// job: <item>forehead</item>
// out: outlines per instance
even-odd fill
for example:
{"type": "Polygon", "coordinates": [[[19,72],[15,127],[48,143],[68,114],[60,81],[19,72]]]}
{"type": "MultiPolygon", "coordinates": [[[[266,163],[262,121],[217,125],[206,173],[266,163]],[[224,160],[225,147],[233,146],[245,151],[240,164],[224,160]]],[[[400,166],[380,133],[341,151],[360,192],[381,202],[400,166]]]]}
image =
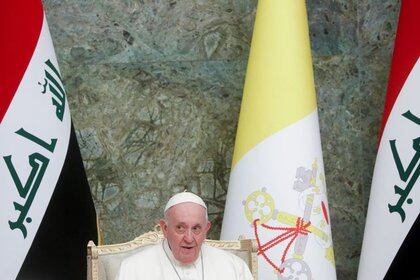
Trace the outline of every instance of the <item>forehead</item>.
{"type": "Polygon", "coordinates": [[[181,203],[173,206],[168,210],[166,215],[168,222],[192,224],[193,223],[206,223],[206,209],[202,206],[195,203],[189,202],[184,202],[186,203],[181,203]]]}

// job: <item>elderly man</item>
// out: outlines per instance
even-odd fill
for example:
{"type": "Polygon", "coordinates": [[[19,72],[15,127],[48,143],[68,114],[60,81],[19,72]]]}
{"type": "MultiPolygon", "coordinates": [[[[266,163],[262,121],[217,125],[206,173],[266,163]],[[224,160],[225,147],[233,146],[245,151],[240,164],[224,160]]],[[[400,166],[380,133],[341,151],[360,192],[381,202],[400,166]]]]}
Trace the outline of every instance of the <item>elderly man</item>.
{"type": "Polygon", "coordinates": [[[159,222],[165,238],[163,241],[144,250],[124,260],[121,265],[117,278],[119,280],[226,280],[253,280],[252,276],[245,262],[238,257],[225,251],[208,246],[203,243],[210,228],[211,224],[208,220],[207,213],[207,208],[203,200],[195,194],[187,192],[183,192],[175,195],[169,200],[165,208],[164,215],[164,219],[159,222]]]}

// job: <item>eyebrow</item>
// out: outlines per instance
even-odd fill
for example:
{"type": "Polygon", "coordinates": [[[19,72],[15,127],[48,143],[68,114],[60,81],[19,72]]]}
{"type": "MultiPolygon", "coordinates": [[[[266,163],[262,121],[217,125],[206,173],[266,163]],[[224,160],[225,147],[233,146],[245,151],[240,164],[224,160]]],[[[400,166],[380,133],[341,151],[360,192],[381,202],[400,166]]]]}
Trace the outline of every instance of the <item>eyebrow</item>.
{"type": "MultiPolygon", "coordinates": [[[[184,222],[178,222],[180,223],[176,223],[175,226],[186,226],[188,225],[184,222]]],[[[201,227],[203,226],[199,223],[196,223],[198,224],[194,224],[194,225],[190,227],[197,227],[197,226],[201,227]]]]}

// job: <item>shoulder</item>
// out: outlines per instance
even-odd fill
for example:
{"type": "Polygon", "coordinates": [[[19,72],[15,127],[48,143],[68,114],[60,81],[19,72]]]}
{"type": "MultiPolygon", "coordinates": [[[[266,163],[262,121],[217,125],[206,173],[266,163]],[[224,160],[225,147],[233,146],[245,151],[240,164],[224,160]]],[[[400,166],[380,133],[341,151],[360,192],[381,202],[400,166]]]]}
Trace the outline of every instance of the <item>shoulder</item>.
{"type": "Polygon", "coordinates": [[[217,248],[203,244],[203,252],[213,259],[219,260],[221,262],[231,262],[240,265],[246,265],[246,264],[243,259],[228,251],[217,248]]]}
{"type": "Polygon", "coordinates": [[[240,279],[251,280],[252,276],[247,264],[243,259],[225,250],[220,249],[203,244],[203,257],[205,258],[206,262],[210,263],[212,268],[217,268],[216,270],[223,273],[223,276],[227,279],[240,279]]]}
{"type": "Polygon", "coordinates": [[[149,263],[154,260],[158,260],[160,245],[160,243],[157,243],[157,244],[149,246],[139,252],[135,253],[135,254],[124,259],[123,260],[121,264],[122,267],[138,266],[139,262],[140,263],[146,262],[149,263]]]}
{"type": "Polygon", "coordinates": [[[158,273],[159,263],[159,253],[160,243],[150,246],[137,253],[122,260],[119,270],[117,278],[119,280],[134,279],[138,279],[143,278],[145,273],[151,276],[158,273]]]}

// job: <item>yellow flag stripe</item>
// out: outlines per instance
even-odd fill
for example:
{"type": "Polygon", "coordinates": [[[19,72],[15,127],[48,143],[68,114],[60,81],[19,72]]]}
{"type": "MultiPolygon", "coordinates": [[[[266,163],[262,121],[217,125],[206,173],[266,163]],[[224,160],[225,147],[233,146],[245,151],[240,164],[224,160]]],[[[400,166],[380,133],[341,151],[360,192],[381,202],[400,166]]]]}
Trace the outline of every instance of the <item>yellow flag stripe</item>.
{"type": "Polygon", "coordinates": [[[316,102],[308,27],[305,0],[259,0],[246,77],[233,158],[233,168],[239,159],[253,147],[264,139],[287,126],[305,117],[316,109],[316,102]]]}

